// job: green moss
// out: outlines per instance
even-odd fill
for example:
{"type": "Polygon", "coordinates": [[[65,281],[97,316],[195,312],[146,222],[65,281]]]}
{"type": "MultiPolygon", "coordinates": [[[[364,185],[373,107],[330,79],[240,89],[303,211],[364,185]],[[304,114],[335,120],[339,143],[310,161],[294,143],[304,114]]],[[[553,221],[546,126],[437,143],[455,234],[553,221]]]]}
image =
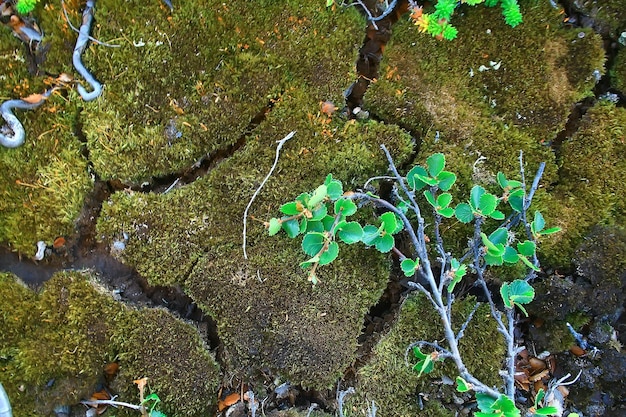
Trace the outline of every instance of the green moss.
{"type": "Polygon", "coordinates": [[[151,392],[157,393],[162,402],[159,409],[168,415],[181,416],[207,415],[215,408],[215,392],[219,384],[218,369],[212,356],[201,341],[197,330],[188,324],[172,316],[168,311],[160,309],[144,309],[136,311],[127,312],[117,317],[115,321],[118,325],[112,340],[118,351],[117,359],[120,365],[120,371],[112,387],[124,397],[135,403],[139,403],[139,393],[132,381],[144,377],[148,377],[148,384],[151,392]]]}
{"type": "Polygon", "coordinates": [[[196,330],[162,310],[132,310],[116,302],[99,288],[93,278],[78,272],[61,272],[45,283],[42,293],[36,294],[23,286],[11,274],[0,274],[0,293],[7,302],[0,305],[0,326],[3,330],[3,337],[0,341],[0,368],[3,384],[9,396],[16,415],[48,415],[56,405],[75,404],[91,395],[102,378],[104,365],[114,360],[118,361],[122,370],[116,381],[116,388],[124,400],[135,401],[137,394],[131,380],[149,375],[151,388],[157,391],[172,416],[195,415],[200,411],[205,412],[213,405],[213,394],[217,388],[217,368],[213,359],[207,352],[196,330]]]}
{"type": "Polygon", "coordinates": [[[594,225],[605,222],[622,226],[626,205],[621,197],[626,191],[620,174],[626,169],[625,162],[620,156],[626,152],[624,137],[626,130],[626,111],[609,103],[601,103],[588,111],[578,131],[562,145],[559,175],[560,179],[552,193],[552,199],[544,201],[550,209],[549,213],[564,231],[543,242],[545,253],[549,254],[549,261],[554,265],[568,265],[574,250],[594,225]]]}
{"type": "Polygon", "coordinates": [[[623,93],[626,92],[626,48],[622,47],[618,52],[616,56],[614,61],[613,66],[609,73],[611,77],[612,83],[615,88],[623,93]]]}
{"type": "MultiPolygon", "coordinates": [[[[359,370],[357,392],[351,403],[358,410],[366,410],[368,402],[375,401],[382,416],[408,416],[412,415],[441,416],[455,415],[441,406],[451,402],[455,387],[434,383],[444,375],[452,379],[458,374],[452,362],[438,363],[433,373],[419,377],[405,361],[405,353],[408,346],[418,340],[434,341],[443,339],[440,322],[426,298],[420,294],[415,294],[407,299],[402,306],[398,319],[390,331],[374,348],[374,354],[369,363],[359,370]],[[430,397],[432,401],[424,400],[427,410],[421,412],[416,396],[420,393],[424,394],[426,399],[430,397]]],[[[505,351],[505,346],[486,305],[479,308],[460,342],[461,354],[470,372],[489,386],[501,386],[502,381],[498,374],[505,351]]],[[[457,332],[476,302],[471,298],[458,300],[453,307],[453,321],[457,332]]]]}

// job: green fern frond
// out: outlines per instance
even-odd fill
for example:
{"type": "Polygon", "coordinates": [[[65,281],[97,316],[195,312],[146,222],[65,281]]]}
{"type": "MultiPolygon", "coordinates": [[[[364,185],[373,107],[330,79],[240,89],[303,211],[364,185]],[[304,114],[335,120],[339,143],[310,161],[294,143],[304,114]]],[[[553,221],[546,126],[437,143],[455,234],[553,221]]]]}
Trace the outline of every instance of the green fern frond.
{"type": "Polygon", "coordinates": [[[456,0],[439,0],[435,6],[435,11],[433,14],[434,17],[439,20],[440,19],[450,20],[450,18],[453,13],[457,3],[456,0]]]}
{"type": "Polygon", "coordinates": [[[502,0],[502,7],[503,11],[502,12],[506,23],[512,27],[516,26],[522,22],[522,17],[519,5],[516,0],[502,0]]]}

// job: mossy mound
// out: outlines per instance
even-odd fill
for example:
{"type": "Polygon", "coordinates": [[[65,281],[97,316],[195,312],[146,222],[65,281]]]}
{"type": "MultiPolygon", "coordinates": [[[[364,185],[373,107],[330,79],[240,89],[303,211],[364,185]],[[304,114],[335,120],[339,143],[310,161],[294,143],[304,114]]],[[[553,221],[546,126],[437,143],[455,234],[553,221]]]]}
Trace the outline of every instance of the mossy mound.
{"type": "Polygon", "coordinates": [[[116,194],[105,204],[98,226],[99,233],[111,240],[123,232],[129,235],[127,246],[118,256],[134,266],[153,284],[182,284],[190,296],[217,321],[227,370],[241,377],[264,368],[274,371],[292,382],[314,387],[330,387],[353,359],[363,315],[382,293],[388,275],[384,257],[376,252],[353,248],[342,249],[341,259],[320,270],[321,284],[313,288],[298,265],[303,259],[299,242],[283,237],[269,238],[262,226],[250,220],[247,235],[249,260],[243,259],[242,246],[243,211],[271,165],[275,155],[274,142],[290,130],[297,130],[296,136],[285,144],[276,170],[252,206],[251,214],[264,220],[276,215],[281,204],[321,184],[328,173],[343,181],[346,190],[364,182],[369,176],[385,171],[387,164],[378,144],[385,143],[399,161],[405,160],[413,148],[410,137],[397,128],[374,122],[333,121],[318,113],[318,100],[302,90],[293,88],[283,95],[267,118],[244,147],[219,165],[206,176],[185,187],[162,195],[116,194]]]}
{"type": "MultiPolygon", "coordinates": [[[[454,412],[445,408],[445,404],[453,404],[453,396],[458,394],[453,385],[441,384],[442,375],[453,381],[458,373],[452,362],[437,363],[433,372],[420,377],[405,360],[405,351],[410,344],[419,340],[432,341],[441,340],[443,336],[440,320],[428,301],[423,295],[416,293],[405,300],[396,323],[374,348],[372,357],[366,365],[359,370],[356,394],[349,402],[359,415],[364,415],[368,405],[374,401],[381,416],[454,416],[454,412]],[[423,400],[424,410],[419,407],[423,400]]],[[[486,304],[478,308],[460,343],[461,354],[470,372],[489,386],[502,386],[502,380],[498,374],[505,352],[505,347],[502,336],[497,330],[486,304]]],[[[457,331],[473,309],[475,301],[471,297],[454,304],[452,319],[457,325],[453,328],[457,331]]],[[[411,353],[408,361],[413,360],[411,353]]]]}
{"type": "MultiPolygon", "coordinates": [[[[608,102],[601,102],[586,113],[577,132],[562,145],[560,162],[559,181],[552,191],[551,200],[545,199],[545,204],[559,226],[563,228],[563,232],[541,242],[544,252],[556,256],[571,255],[558,248],[575,248],[590,231],[593,226],[599,223],[613,224],[623,227],[626,210],[626,206],[622,197],[626,192],[621,176],[626,169],[626,162],[622,156],[626,153],[626,144],[623,139],[626,132],[626,110],[615,106],[608,102]]],[[[569,259],[549,259],[555,265],[562,265],[570,260],[569,259]]]]}
{"type": "Polygon", "coordinates": [[[164,311],[128,309],[100,290],[89,275],[77,272],[57,273],[45,284],[42,293],[36,294],[22,285],[10,274],[0,274],[0,294],[4,300],[0,308],[0,324],[3,330],[3,337],[0,341],[0,375],[16,415],[49,415],[55,406],[75,404],[91,395],[103,380],[103,366],[112,361],[117,361],[122,371],[115,381],[122,400],[138,403],[138,393],[131,380],[146,376],[150,377],[150,387],[160,394],[166,408],[174,415],[197,415],[210,409],[217,386],[217,365],[204,348],[196,330],[164,311]],[[205,400],[200,405],[198,395],[205,400]]]}
{"type": "Polygon", "coordinates": [[[604,36],[610,37],[616,40],[622,31],[626,30],[626,16],[623,14],[626,9],[626,1],[622,0],[583,0],[575,2],[575,7],[583,13],[591,18],[594,28],[604,36]]]}

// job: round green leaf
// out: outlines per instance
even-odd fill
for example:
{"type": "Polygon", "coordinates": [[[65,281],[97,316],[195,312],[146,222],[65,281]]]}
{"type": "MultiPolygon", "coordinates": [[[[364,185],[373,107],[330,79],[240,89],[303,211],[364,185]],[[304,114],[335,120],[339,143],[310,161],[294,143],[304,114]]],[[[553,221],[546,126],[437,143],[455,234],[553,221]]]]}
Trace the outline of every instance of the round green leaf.
{"type": "Polygon", "coordinates": [[[533,223],[532,221],[531,226],[533,233],[537,233],[543,230],[545,226],[545,220],[543,216],[539,211],[535,211],[533,223]]]}
{"type": "Polygon", "coordinates": [[[325,205],[321,205],[316,209],[312,211],[312,217],[308,220],[311,221],[317,221],[321,220],[325,217],[326,217],[328,210],[326,205],[324,204],[325,205]]]}
{"type": "Polygon", "coordinates": [[[500,227],[493,232],[489,235],[488,240],[495,244],[503,244],[503,245],[507,243],[508,236],[508,232],[506,228],[502,227],[500,227]]]}
{"type": "Polygon", "coordinates": [[[337,242],[334,241],[329,244],[327,249],[320,255],[319,265],[325,265],[330,263],[337,258],[339,250],[339,246],[338,246],[337,242]]]}
{"type": "Polygon", "coordinates": [[[317,232],[309,232],[304,236],[302,243],[302,248],[305,253],[310,256],[314,256],[318,254],[324,245],[324,234],[317,232]]]}
{"type": "Polygon", "coordinates": [[[436,177],[440,174],[443,169],[445,165],[445,156],[441,153],[437,153],[432,155],[427,159],[426,164],[427,162],[428,171],[431,177],[436,177]]]}
{"type": "Polygon", "coordinates": [[[438,207],[445,208],[450,204],[452,199],[452,195],[449,193],[441,193],[437,198],[436,202],[438,207]]]}
{"type": "Polygon", "coordinates": [[[293,201],[295,202],[290,202],[282,205],[280,209],[281,212],[289,216],[295,215],[299,214],[302,210],[303,206],[297,202],[293,201]]]}
{"type": "Polygon", "coordinates": [[[417,175],[422,176],[428,176],[427,171],[423,167],[419,166],[414,166],[409,172],[406,177],[407,183],[409,187],[415,190],[420,190],[427,185],[417,177],[417,175]]]}
{"type": "Polygon", "coordinates": [[[508,201],[511,208],[517,212],[522,212],[523,208],[524,191],[521,189],[517,189],[509,194],[508,201]]]}
{"type": "Polygon", "coordinates": [[[311,210],[315,209],[317,205],[323,201],[327,194],[327,186],[325,185],[320,185],[313,193],[313,194],[309,199],[307,203],[307,208],[311,210]]]}
{"type": "Polygon", "coordinates": [[[452,186],[455,182],[457,177],[454,173],[446,171],[444,171],[439,174],[437,178],[438,180],[438,187],[443,191],[448,191],[452,186]]]}
{"type": "Polygon", "coordinates": [[[362,242],[368,246],[373,246],[380,235],[377,227],[376,227],[372,225],[366,225],[363,229],[363,235],[362,242]]]}
{"type": "Polygon", "coordinates": [[[455,210],[453,208],[449,207],[437,210],[437,212],[442,216],[446,218],[450,218],[455,214],[455,210]]]}
{"type": "Polygon", "coordinates": [[[423,194],[427,201],[430,205],[436,208],[437,206],[437,202],[436,204],[435,198],[433,194],[430,190],[425,190],[423,193],[423,194]]]}
{"type": "Polygon", "coordinates": [[[535,292],[532,286],[524,280],[518,279],[510,283],[509,294],[511,301],[522,304],[526,304],[531,302],[534,298],[535,292]]]}
{"type": "Polygon", "coordinates": [[[466,392],[470,390],[470,384],[461,377],[459,376],[456,377],[457,391],[460,392],[466,392]]]}
{"type": "Polygon", "coordinates": [[[282,227],[290,238],[295,238],[300,232],[300,226],[297,220],[296,219],[292,219],[290,220],[282,223],[282,227]]]}
{"type": "Polygon", "coordinates": [[[269,235],[272,236],[276,234],[280,231],[281,227],[281,222],[279,219],[275,218],[271,218],[269,222],[268,229],[269,235]]]}
{"type": "Polygon", "coordinates": [[[496,220],[504,220],[505,218],[505,214],[498,210],[494,210],[490,215],[490,217],[496,220]]]}
{"type": "Polygon", "coordinates": [[[465,203],[461,203],[456,206],[454,214],[459,221],[463,223],[468,223],[474,220],[474,214],[472,209],[469,204],[465,203]]]}
{"type": "Polygon", "coordinates": [[[363,235],[363,229],[358,222],[348,222],[339,229],[338,236],[344,243],[348,244],[352,244],[358,242],[362,239],[363,235]]]}
{"type": "Polygon", "coordinates": [[[390,251],[394,246],[395,242],[393,237],[391,234],[387,234],[383,236],[381,236],[375,241],[375,245],[376,249],[382,253],[386,253],[390,251]]]}
{"type": "Polygon", "coordinates": [[[534,256],[536,249],[536,244],[531,241],[527,241],[520,243],[517,244],[517,250],[523,255],[527,257],[531,257],[534,256]]]}
{"type": "Polygon", "coordinates": [[[474,185],[471,190],[470,195],[470,204],[474,209],[478,209],[480,206],[480,199],[482,195],[486,193],[485,189],[482,187],[478,185],[474,185]]]}
{"type": "Polygon", "coordinates": [[[508,184],[508,182],[505,175],[501,172],[498,172],[496,178],[498,183],[503,190],[507,188],[508,184]]]}
{"type": "Polygon", "coordinates": [[[494,211],[498,203],[498,198],[494,195],[489,193],[485,193],[480,196],[479,201],[479,208],[481,212],[484,216],[490,216],[494,211]]]}
{"type": "Polygon", "coordinates": [[[383,228],[384,231],[389,234],[393,234],[397,232],[398,226],[397,218],[393,212],[386,212],[381,215],[380,218],[382,222],[383,228]]]}
{"type": "Polygon", "coordinates": [[[353,200],[342,198],[336,201],[334,205],[334,210],[336,214],[340,212],[344,216],[350,216],[356,213],[357,209],[356,205],[353,200]]]}
{"type": "Polygon", "coordinates": [[[510,264],[514,264],[518,262],[519,260],[519,256],[517,252],[512,247],[508,246],[507,246],[504,253],[503,257],[503,261],[510,264]]]}
{"type": "Polygon", "coordinates": [[[414,260],[407,258],[401,262],[401,268],[405,276],[410,277],[412,277],[415,273],[415,272],[419,265],[419,260],[414,260]]]}

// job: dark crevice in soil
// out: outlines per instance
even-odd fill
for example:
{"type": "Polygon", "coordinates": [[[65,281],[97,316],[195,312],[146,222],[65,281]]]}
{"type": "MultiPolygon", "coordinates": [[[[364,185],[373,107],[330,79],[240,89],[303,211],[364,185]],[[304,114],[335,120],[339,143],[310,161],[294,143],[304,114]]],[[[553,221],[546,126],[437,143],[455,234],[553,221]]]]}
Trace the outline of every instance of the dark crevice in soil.
{"type": "Polygon", "coordinates": [[[273,102],[268,102],[250,121],[248,125],[236,142],[203,156],[190,167],[182,171],[158,177],[153,177],[150,181],[137,185],[127,185],[119,184],[124,188],[129,188],[135,191],[161,193],[191,183],[207,174],[222,161],[230,157],[236,152],[245,146],[248,138],[254,130],[257,127],[264,121],[273,106],[273,102]]]}
{"type": "MultiPolygon", "coordinates": [[[[378,72],[383,54],[384,48],[391,38],[392,33],[391,28],[408,9],[408,0],[399,0],[391,11],[383,18],[375,22],[368,20],[365,37],[357,58],[356,67],[358,78],[352,85],[348,87],[344,93],[346,104],[344,112],[349,117],[353,118],[357,117],[362,110],[363,98],[371,82],[378,77],[378,72]]],[[[369,14],[375,18],[383,15],[383,11],[378,8],[379,2],[372,0],[366,0],[362,3],[367,7],[369,14]]],[[[355,5],[368,18],[368,14],[362,7],[355,5]]]]}

